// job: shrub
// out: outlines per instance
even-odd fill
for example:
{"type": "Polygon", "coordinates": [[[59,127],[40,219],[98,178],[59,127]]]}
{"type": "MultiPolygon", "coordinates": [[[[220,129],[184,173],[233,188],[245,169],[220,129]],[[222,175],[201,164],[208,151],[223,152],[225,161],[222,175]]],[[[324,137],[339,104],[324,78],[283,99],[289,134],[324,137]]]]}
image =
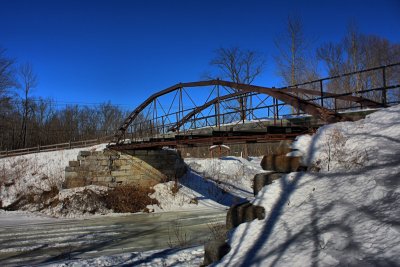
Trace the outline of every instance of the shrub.
{"type": "Polygon", "coordinates": [[[23,194],[20,193],[16,201],[4,208],[7,210],[15,210],[24,209],[29,206],[33,208],[38,211],[42,210],[55,205],[53,198],[59,194],[59,190],[56,186],[52,186],[49,190],[38,191],[36,192],[32,190],[23,194]]]}
{"type": "Polygon", "coordinates": [[[357,151],[355,150],[349,150],[347,147],[349,138],[344,135],[338,128],[334,128],[325,135],[324,142],[324,146],[322,152],[323,157],[314,163],[313,166],[320,168],[326,166],[327,171],[329,171],[333,168],[338,168],[349,169],[358,168],[364,166],[368,159],[368,154],[366,150],[357,151]]]}
{"type": "Polygon", "coordinates": [[[172,225],[170,226],[168,230],[168,234],[169,238],[168,245],[171,248],[184,248],[188,246],[189,244],[189,236],[185,230],[184,232],[183,225],[178,221],[174,221],[172,225]]]}
{"type": "Polygon", "coordinates": [[[173,194],[174,197],[179,191],[180,187],[176,179],[173,185],[172,185],[170,189],[172,194],[173,194]]]}
{"type": "Polygon", "coordinates": [[[225,240],[227,237],[227,233],[228,231],[226,227],[225,223],[217,222],[211,222],[207,224],[207,225],[210,231],[211,237],[210,235],[210,240],[225,240]]]}
{"type": "Polygon", "coordinates": [[[136,212],[143,211],[147,205],[158,204],[157,200],[150,198],[150,194],[154,193],[154,189],[138,187],[133,185],[120,185],[109,191],[105,198],[107,208],[114,210],[116,212],[122,212],[120,213],[129,212],[136,212]]]}

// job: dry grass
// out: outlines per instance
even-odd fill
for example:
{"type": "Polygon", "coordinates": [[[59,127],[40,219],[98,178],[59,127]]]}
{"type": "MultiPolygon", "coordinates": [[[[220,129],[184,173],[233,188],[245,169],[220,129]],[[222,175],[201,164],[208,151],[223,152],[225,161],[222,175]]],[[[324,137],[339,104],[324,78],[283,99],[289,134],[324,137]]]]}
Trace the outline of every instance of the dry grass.
{"type": "Polygon", "coordinates": [[[168,246],[171,248],[183,248],[188,246],[189,242],[189,237],[187,233],[183,230],[183,227],[180,222],[176,221],[175,221],[172,226],[169,227],[168,232],[169,237],[168,246]]]}
{"type": "Polygon", "coordinates": [[[211,222],[207,224],[207,225],[210,231],[211,237],[210,235],[210,240],[217,240],[226,239],[227,235],[227,231],[225,223],[217,222],[211,222]]]}
{"type": "Polygon", "coordinates": [[[49,190],[44,190],[40,192],[31,191],[27,192],[29,193],[19,194],[17,201],[6,207],[6,210],[16,210],[23,209],[28,206],[32,206],[36,207],[36,210],[40,211],[49,207],[49,206],[53,206],[56,205],[53,200],[54,197],[58,195],[59,191],[59,190],[56,186],[52,186],[49,190]]]}
{"type": "Polygon", "coordinates": [[[171,188],[170,187],[171,192],[173,195],[174,196],[178,193],[181,186],[178,184],[177,179],[175,179],[175,181],[171,188]]]}
{"type": "Polygon", "coordinates": [[[120,185],[113,189],[106,195],[105,200],[107,208],[114,210],[116,212],[122,212],[120,213],[129,212],[137,212],[145,210],[147,205],[158,204],[158,201],[149,197],[150,194],[154,193],[154,190],[149,188],[142,188],[132,185],[120,185]]]}
{"type": "Polygon", "coordinates": [[[332,162],[335,162],[341,166],[346,169],[351,169],[361,167],[369,160],[367,151],[350,151],[346,148],[347,142],[349,138],[344,135],[338,128],[335,128],[325,136],[325,144],[324,151],[326,156],[327,166],[327,170],[330,171],[332,162]]]}

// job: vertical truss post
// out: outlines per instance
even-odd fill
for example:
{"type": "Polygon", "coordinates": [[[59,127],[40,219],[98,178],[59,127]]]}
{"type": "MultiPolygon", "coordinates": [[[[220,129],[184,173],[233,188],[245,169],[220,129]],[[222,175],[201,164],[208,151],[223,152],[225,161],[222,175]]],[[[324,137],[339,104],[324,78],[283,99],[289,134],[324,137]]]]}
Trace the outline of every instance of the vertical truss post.
{"type": "Polygon", "coordinates": [[[244,98],[242,94],[240,97],[240,113],[241,119],[244,125],[246,117],[246,116],[244,108],[244,98]]]}
{"type": "Polygon", "coordinates": [[[158,127],[157,116],[158,118],[157,112],[156,99],[154,99],[154,108],[153,117],[153,121],[155,128],[155,132],[156,136],[157,136],[159,132],[158,127]]]}
{"type": "Polygon", "coordinates": [[[219,104],[215,103],[214,106],[214,113],[215,123],[215,127],[218,127],[218,112],[217,108],[218,110],[217,105],[219,104]]]}
{"type": "MultiPolygon", "coordinates": [[[[181,120],[179,119],[183,118],[183,107],[182,92],[182,87],[180,87],[179,90],[179,114],[178,119],[181,120]]],[[[183,126],[183,130],[185,130],[184,125],[181,126],[183,126]]]]}
{"type": "Polygon", "coordinates": [[[161,116],[162,130],[163,136],[164,138],[165,132],[165,127],[164,116],[165,115],[161,116]]]}
{"type": "Polygon", "coordinates": [[[252,111],[249,112],[249,119],[252,120],[254,119],[254,115],[253,104],[253,94],[250,94],[250,109],[248,109],[252,111]]]}
{"type": "Polygon", "coordinates": [[[274,113],[273,111],[274,115],[274,126],[276,126],[277,116],[277,105],[276,101],[277,102],[275,98],[273,98],[273,105],[274,113]]]}
{"type": "Polygon", "coordinates": [[[324,103],[323,98],[324,100],[323,95],[323,82],[324,81],[320,80],[320,88],[321,102],[321,107],[324,107],[324,103]]]}
{"type": "Polygon", "coordinates": [[[335,113],[337,113],[337,98],[334,98],[334,105],[335,113]]]}
{"type": "Polygon", "coordinates": [[[216,108],[217,119],[216,123],[217,121],[218,130],[220,130],[220,123],[221,125],[220,120],[220,94],[219,85],[217,85],[217,97],[218,97],[216,105],[217,105],[216,108]]]}
{"type": "Polygon", "coordinates": [[[386,79],[386,67],[385,65],[382,69],[382,79],[383,83],[382,98],[382,103],[385,108],[387,105],[387,91],[386,86],[387,88],[386,79]]]}
{"type": "MultiPolygon", "coordinates": [[[[175,113],[176,115],[176,122],[179,122],[179,111],[175,113]]],[[[177,134],[179,134],[180,125],[179,127],[178,125],[177,130],[177,134]]]]}
{"type": "MultiPolygon", "coordinates": [[[[299,110],[300,103],[298,98],[297,100],[297,108],[295,109],[298,116],[300,115],[300,108],[299,110]]],[[[297,95],[299,97],[300,94],[298,92],[297,95]]],[[[295,88],[298,88],[297,84],[295,88]]],[[[281,123],[282,125],[282,120],[281,123]]]]}
{"type": "Polygon", "coordinates": [[[280,100],[276,99],[276,112],[277,120],[279,120],[279,105],[278,101],[280,100]]]}

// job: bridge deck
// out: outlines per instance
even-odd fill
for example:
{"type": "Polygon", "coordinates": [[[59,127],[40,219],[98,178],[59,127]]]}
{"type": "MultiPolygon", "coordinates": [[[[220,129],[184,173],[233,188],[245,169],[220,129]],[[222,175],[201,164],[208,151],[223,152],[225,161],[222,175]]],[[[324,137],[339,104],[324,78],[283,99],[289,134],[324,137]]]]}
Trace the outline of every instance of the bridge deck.
{"type": "Polygon", "coordinates": [[[123,144],[115,144],[109,145],[109,149],[120,150],[151,149],[157,149],[165,147],[170,147],[175,148],[179,146],[200,146],[207,145],[228,144],[247,143],[251,143],[286,140],[293,140],[300,135],[312,132],[313,128],[293,126],[269,126],[264,129],[259,129],[243,131],[214,131],[208,134],[186,134],[176,135],[172,138],[170,137],[166,138],[162,137],[154,138],[149,138],[148,140],[134,141],[123,144]]]}

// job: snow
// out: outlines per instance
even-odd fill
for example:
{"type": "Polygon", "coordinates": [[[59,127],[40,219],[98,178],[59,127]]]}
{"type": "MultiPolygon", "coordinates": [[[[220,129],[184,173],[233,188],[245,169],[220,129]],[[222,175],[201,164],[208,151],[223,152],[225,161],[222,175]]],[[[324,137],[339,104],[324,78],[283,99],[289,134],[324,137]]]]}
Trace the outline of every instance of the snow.
{"type": "Polygon", "coordinates": [[[241,202],[247,199],[253,199],[252,180],[256,173],[264,172],[260,166],[261,158],[251,158],[250,161],[239,157],[226,157],[222,158],[203,159],[197,158],[186,158],[184,162],[188,165],[189,169],[185,176],[179,179],[179,189],[176,193],[172,193],[176,184],[172,181],[167,183],[159,184],[154,187],[155,193],[150,196],[160,201],[159,205],[148,206],[149,209],[156,212],[167,211],[173,211],[197,208],[211,208],[222,209],[227,208],[233,204],[241,202]]]}
{"type": "Polygon", "coordinates": [[[268,216],[264,219],[242,224],[230,233],[229,243],[233,249],[215,266],[307,266],[311,265],[326,266],[397,266],[400,262],[400,233],[399,229],[400,213],[400,106],[394,106],[369,115],[363,120],[355,122],[344,122],[328,125],[319,129],[313,137],[307,136],[300,137],[292,147],[305,157],[305,162],[319,168],[320,172],[305,173],[301,172],[288,174],[260,191],[253,203],[264,207],[268,216]]]}
{"type": "Polygon", "coordinates": [[[104,202],[99,200],[99,197],[107,195],[109,188],[104,186],[89,185],[87,186],[61,190],[56,197],[51,200],[58,204],[54,206],[50,205],[47,209],[45,209],[41,212],[55,217],[74,218],[82,218],[91,217],[92,215],[107,214],[111,214],[113,211],[107,208],[104,202]]]}
{"type": "Polygon", "coordinates": [[[79,148],[75,149],[44,152],[0,159],[0,168],[1,178],[7,186],[0,186],[0,199],[3,207],[7,206],[16,201],[18,197],[29,192],[44,190],[48,190],[53,185],[60,187],[64,179],[64,171],[69,161],[76,160],[79,151],[84,150],[96,151],[104,149],[107,144],[100,144],[85,149],[79,148]]]}
{"type": "Polygon", "coordinates": [[[167,266],[177,266],[175,267],[183,266],[200,266],[203,261],[204,251],[202,245],[197,247],[182,249],[176,249],[156,250],[144,252],[124,253],[111,256],[103,256],[90,259],[71,260],[60,263],[54,263],[42,265],[40,266],[53,267],[68,267],[111,266],[146,266],[150,267],[167,266]]]}
{"type": "MultiPolygon", "coordinates": [[[[242,224],[230,232],[228,241],[232,249],[216,266],[397,266],[400,262],[400,179],[400,105],[380,110],[367,116],[364,120],[353,122],[342,122],[321,127],[313,136],[308,135],[300,136],[292,146],[294,151],[288,154],[302,156],[303,163],[311,167],[311,172],[294,172],[286,175],[263,188],[256,197],[252,196],[252,180],[255,174],[263,171],[260,167],[261,158],[250,158],[226,157],[219,159],[205,159],[189,158],[185,160],[190,169],[177,185],[173,182],[156,185],[152,197],[159,200],[160,205],[148,206],[155,212],[186,210],[206,208],[224,209],[245,199],[250,199],[254,204],[264,206],[267,215],[265,219],[242,224]]],[[[15,200],[18,192],[23,192],[33,185],[46,187],[49,180],[42,177],[56,177],[56,182],[62,181],[62,173],[69,160],[75,160],[78,151],[50,152],[4,159],[0,159],[0,169],[15,171],[11,176],[14,183],[0,192],[3,204],[15,200]]],[[[174,249],[125,253],[86,259],[69,260],[52,263],[45,266],[109,266],[122,265],[147,266],[200,266],[204,254],[202,246],[183,249],[174,249]]],[[[44,215],[22,212],[6,212],[0,210],[0,225],[10,226],[14,220],[19,224],[57,220],[44,215]]],[[[60,191],[60,198],[78,195],[83,189],[60,191]]],[[[100,194],[104,189],[100,187],[90,187],[100,194]]],[[[57,241],[52,242],[51,246],[57,246],[57,241]]]]}
{"type": "MultiPolygon", "coordinates": [[[[148,207],[150,211],[158,212],[175,211],[197,208],[209,208],[224,209],[234,204],[253,197],[252,192],[252,179],[256,173],[263,172],[260,166],[261,158],[253,158],[249,161],[238,157],[227,157],[219,159],[187,159],[186,162],[190,168],[187,174],[180,179],[177,192],[173,192],[174,182],[159,184],[154,187],[155,193],[151,196],[159,201],[160,205],[152,205],[148,207]]],[[[4,208],[15,202],[22,195],[33,192],[40,194],[44,190],[49,190],[53,184],[60,188],[64,178],[64,170],[70,160],[75,160],[81,149],[73,149],[50,152],[45,152],[34,154],[0,159],[0,166],[3,172],[7,186],[2,186],[0,190],[0,199],[4,208]]],[[[89,217],[93,214],[110,214],[113,210],[108,210],[104,205],[88,198],[86,192],[95,194],[100,196],[106,193],[107,187],[92,186],[61,190],[56,197],[58,204],[54,206],[50,205],[45,209],[41,210],[42,213],[55,217],[76,218],[82,218],[89,217]],[[83,199],[91,203],[84,203],[83,199]]],[[[92,151],[104,149],[106,143],[86,149],[92,151]]],[[[23,210],[37,211],[36,205],[26,205],[23,210]]]]}

